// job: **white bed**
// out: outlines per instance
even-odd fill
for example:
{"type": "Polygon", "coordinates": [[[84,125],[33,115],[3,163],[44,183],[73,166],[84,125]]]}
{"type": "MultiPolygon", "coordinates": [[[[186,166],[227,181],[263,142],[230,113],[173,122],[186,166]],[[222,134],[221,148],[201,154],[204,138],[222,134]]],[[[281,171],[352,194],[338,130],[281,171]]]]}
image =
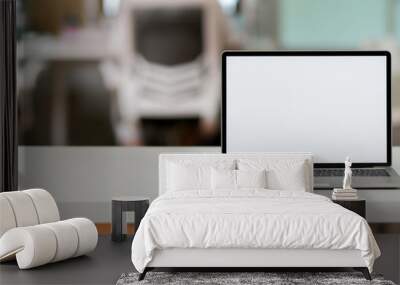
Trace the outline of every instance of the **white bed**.
{"type": "MultiPolygon", "coordinates": [[[[132,261],[137,270],[142,273],[141,279],[149,269],[157,267],[233,267],[237,268],[304,267],[352,267],[361,269],[368,279],[375,260],[381,254],[367,223],[363,218],[331,202],[328,198],[312,193],[312,156],[308,154],[275,154],[170,154],[160,155],[159,168],[159,186],[160,196],[153,202],[141,223],[135,236],[132,246],[132,261]],[[237,169],[247,171],[267,165],[267,189],[255,188],[225,188],[215,189],[215,182],[211,188],[201,185],[202,181],[217,178],[208,176],[208,167],[228,172],[237,169]],[[185,170],[194,166],[202,169],[194,176],[185,170]],[[177,165],[181,165],[182,176],[177,175],[176,169],[170,170],[177,165]],[[186,189],[187,183],[199,179],[190,189],[186,189]]],[[[237,175],[235,182],[239,182],[237,175]]]]}

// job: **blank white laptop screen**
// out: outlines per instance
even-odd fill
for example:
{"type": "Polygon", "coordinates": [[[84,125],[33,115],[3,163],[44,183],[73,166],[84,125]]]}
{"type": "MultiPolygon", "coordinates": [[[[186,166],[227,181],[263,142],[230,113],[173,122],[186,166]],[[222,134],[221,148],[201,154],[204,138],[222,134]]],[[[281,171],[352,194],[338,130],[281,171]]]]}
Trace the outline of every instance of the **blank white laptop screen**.
{"type": "Polygon", "coordinates": [[[348,154],[354,163],[387,163],[387,81],[386,56],[276,56],[232,56],[226,55],[225,134],[225,152],[313,152],[315,163],[342,163],[348,154]]]}

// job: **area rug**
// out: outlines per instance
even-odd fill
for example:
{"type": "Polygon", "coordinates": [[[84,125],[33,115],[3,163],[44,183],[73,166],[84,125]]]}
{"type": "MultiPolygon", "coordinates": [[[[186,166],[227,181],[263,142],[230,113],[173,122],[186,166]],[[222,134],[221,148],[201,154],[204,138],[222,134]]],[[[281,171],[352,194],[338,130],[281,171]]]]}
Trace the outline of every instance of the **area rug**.
{"type": "Polygon", "coordinates": [[[258,284],[275,285],[319,284],[338,285],[357,284],[396,285],[391,281],[385,280],[381,275],[373,275],[373,281],[366,280],[360,272],[320,272],[316,273],[308,272],[222,272],[148,272],[144,280],[138,282],[138,273],[130,273],[122,274],[116,284],[119,285],[137,285],[155,284],[160,285],[169,284],[173,285],[196,284],[231,285],[242,284],[258,284]]]}

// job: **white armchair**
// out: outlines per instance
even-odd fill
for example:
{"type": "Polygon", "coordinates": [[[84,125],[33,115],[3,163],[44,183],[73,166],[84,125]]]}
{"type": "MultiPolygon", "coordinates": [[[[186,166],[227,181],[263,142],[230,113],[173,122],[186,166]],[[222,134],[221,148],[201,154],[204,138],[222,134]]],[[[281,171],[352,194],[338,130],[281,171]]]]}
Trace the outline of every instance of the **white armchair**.
{"type": "Polygon", "coordinates": [[[42,189],[30,189],[30,190],[0,193],[0,262],[16,259],[20,269],[26,269],[83,255],[95,249],[98,239],[98,235],[97,230],[93,222],[85,218],[77,218],[61,221],[56,203],[50,193],[42,189]]]}

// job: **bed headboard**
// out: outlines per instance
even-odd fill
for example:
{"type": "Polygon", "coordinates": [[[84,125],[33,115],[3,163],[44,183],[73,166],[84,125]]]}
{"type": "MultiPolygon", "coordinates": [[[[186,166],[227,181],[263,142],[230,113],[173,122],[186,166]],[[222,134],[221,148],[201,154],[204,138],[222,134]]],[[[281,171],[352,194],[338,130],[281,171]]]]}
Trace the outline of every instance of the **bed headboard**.
{"type": "Polygon", "coordinates": [[[167,177],[166,173],[167,169],[167,162],[177,162],[186,160],[195,161],[200,161],[215,162],[220,160],[224,160],[224,161],[232,159],[232,161],[236,161],[238,159],[268,159],[275,160],[280,159],[287,160],[289,159],[304,160],[306,167],[306,177],[307,191],[312,193],[313,189],[313,162],[311,153],[236,153],[230,154],[208,153],[199,153],[193,154],[184,153],[180,154],[159,154],[159,195],[160,195],[166,192],[166,181],[167,177]]]}

